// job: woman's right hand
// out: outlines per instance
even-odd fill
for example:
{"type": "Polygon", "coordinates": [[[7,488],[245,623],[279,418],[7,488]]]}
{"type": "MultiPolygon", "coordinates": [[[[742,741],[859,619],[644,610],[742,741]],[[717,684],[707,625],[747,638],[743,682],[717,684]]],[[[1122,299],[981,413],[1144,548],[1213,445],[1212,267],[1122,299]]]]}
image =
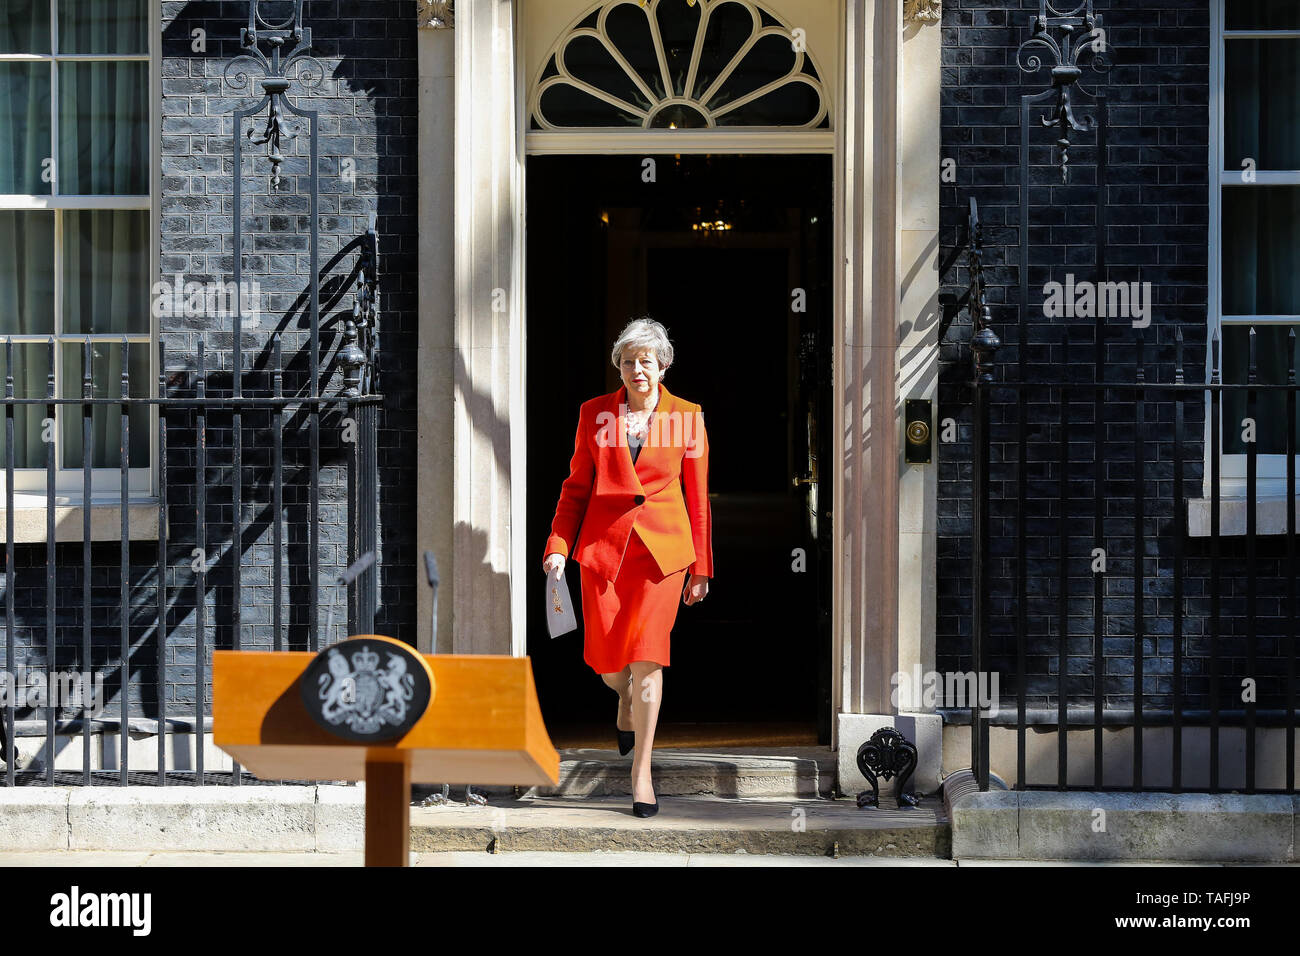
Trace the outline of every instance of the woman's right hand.
{"type": "Polygon", "coordinates": [[[557,552],[554,552],[545,556],[543,564],[544,570],[548,576],[552,570],[558,569],[557,578],[562,578],[565,561],[565,557],[557,552]]]}

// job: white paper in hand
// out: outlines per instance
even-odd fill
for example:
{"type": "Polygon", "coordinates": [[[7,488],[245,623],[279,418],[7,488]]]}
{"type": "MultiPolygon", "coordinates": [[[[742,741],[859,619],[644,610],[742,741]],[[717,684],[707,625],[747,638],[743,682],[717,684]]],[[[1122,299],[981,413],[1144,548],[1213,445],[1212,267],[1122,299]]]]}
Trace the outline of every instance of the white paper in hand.
{"type": "Polygon", "coordinates": [[[553,570],[548,573],[546,588],[546,610],[548,630],[552,638],[565,634],[577,628],[576,617],[568,586],[567,576],[562,578],[558,576],[558,570],[553,570]]]}

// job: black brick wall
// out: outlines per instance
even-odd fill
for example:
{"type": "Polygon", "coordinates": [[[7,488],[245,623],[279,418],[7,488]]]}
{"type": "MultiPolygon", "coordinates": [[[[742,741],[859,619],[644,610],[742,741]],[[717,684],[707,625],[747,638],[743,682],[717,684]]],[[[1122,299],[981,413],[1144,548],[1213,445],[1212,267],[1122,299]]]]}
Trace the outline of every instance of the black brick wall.
{"type": "MultiPolygon", "coordinates": [[[[1029,378],[1092,382],[1096,331],[1092,318],[1045,319],[1041,306],[1045,281],[1098,280],[1095,135],[1076,134],[1070,185],[1062,185],[1048,150],[1056,132],[1040,128],[1031,133],[1029,315],[1019,316],[1019,96],[1049,87],[1050,53],[1038,74],[1021,74],[1015,56],[1038,4],[956,0],[943,5],[942,157],[956,160],[956,182],[941,185],[942,262],[962,243],[969,196],[977,198],[985,228],[987,275],[995,330],[1004,342],[996,358],[998,381],[1018,380],[1022,329],[1029,378]]],[[[1098,3],[1115,62],[1107,75],[1086,70],[1082,83],[1104,87],[1110,101],[1107,280],[1151,282],[1155,303],[1145,349],[1147,382],[1174,381],[1174,336],[1182,328],[1188,381],[1204,382],[1207,292],[1209,15],[1206,0],[1158,0],[1145,4],[1098,3]]],[[[1093,691],[1093,492],[1105,497],[1103,525],[1109,561],[1103,584],[1103,690],[1108,708],[1133,706],[1134,411],[1132,394],[1111,393],[1102,413],[1106,425],[1100,490],[1094,456],[1091,390],[1070,393],[1067,503],[1069,591],[1067,694],[1073,704],[1091,704],[1093,691]]],[[[938,670],[969,669],[972,619],[970,323],[963,309],[943,338],[939,418],[958,421],[960,441],[939,447],[938,670]]],[[[1028,398],[1027,605],[1027,704],[1055,707],[1057,699],[1060,391],[1038,390],[1028,398]]],[[[1144,404],[1142,500],[1144,708],[1172,706],[1174,514],[1172,502],[1174,406],[1170,394],[1151,391],[1144,404]]],[[[1242,678],[1258,678],[1260,707],[1283,705],[1287,647],[1283,537],[1258,539],[1257,673],[1246,668],[1246,568],[1243,538],[1223,539],[1219,704],[1239,708],[1242,678]]],[[[1000,672],[1003,696],[1015,698],[1017,409],[1011,389],[994,389],[991,413],[991,668],[1000,672]]],[[[1184,707],[1209,706],[1209,548],[1204,538],[1188,541],[1183,622],[1184,707]]],[[[1106,320],[1101,377],[1110,382],[1134,382],[1136,331],[1127,318],[1106,320]]],[[[1196,399],[1186,403],[1186,495],[1201,495],[1203,405],[1196,399]]],[[[964,253],[942,278],[944,295],[961,296],[967,281],[964,253]]]]}

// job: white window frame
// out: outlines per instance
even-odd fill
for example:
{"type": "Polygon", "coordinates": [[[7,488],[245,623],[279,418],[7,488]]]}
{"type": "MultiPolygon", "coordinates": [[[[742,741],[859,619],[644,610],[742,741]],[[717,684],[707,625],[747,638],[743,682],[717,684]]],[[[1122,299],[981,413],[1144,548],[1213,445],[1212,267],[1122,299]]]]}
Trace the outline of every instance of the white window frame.
{"type": "MultiPolygon", "coordinates": [[[[1300,315],[1224,316],[1222,306],[1222,270],[1223,240],[1221,232],[1222,190],[1227,187],[1244,189],[1267,185],[1300,185],[1300,170],[1256,170],[1254,184],[1243,181],[1242,169],[1225,169],[1224,151],[1224,78],[1225,44],[1233,39],[1300,38],[1300,30],[1226,30],[1225,25],[1225,0],[1215,0],[1210,5],[1211,22],[1209,120],[1209,153],[1208,320],[1206,358],[1207,382],[1213,370],[1213,357],[1209,342],[1219,332],[1221,354],[1223,329],[1230,326],[1294,325],[1300,335],[1300,315]]],[[[1244,498],[1246,494],[1247,455],[1222,453],[1225,422],[1220,418],[1220,496],[1227,498],[1244,498]]],[[[1256,496],[1283,498],[1286,494],[1286,454],[1258,454],[1256,496]]],[[[1206,407],[1204,494],[1209,497],[1211,490],[1210,404],[1207,392],[1206,407]]],[[[1299,480],[1292,494],[1300,494],[1299,480]]]]}
{"type": "MultiPolygon", "coordinates": [[[[50,195],[0,194],[0,210],[55,210],[53,264],[55,329],[60,320],[62,306],[63,210],[125,209],[148,210],[149,264],[147,280],[151,290],[160,272],[161,114],[161,0],[148,0],[146,54],[63,54],[58,52],[58,0],[50,0],[51,53],[0,54],[0,62],[52,62],[50,94],[51,142],[55,173],[50,195]],[[147,62],[149,166],[149,194],[134,196],[100,195],[59,195],[58,62],[147,62]]],[[[151,405],[148,412],[149,456],[148,466],[128,468],[128,487],[131,502],[157,499],[158,490],[157,406],[151,405]]],[[[14,469],[15,511],[27,506],[44,508],[47,500],[47,475],[45,467],[14,469]]],[[[82,504],[85,480],[81,469],[64,469],[62,444],[56,440],[56,504],[82,504]]],[[[91,469],[92,505],[117,505],[121,492],[121,472],[118,466],[91,469]]],[[[159,327],[151,307],[148,332],[125,335],[129,344],[146,344],[149,354],[146,396],[157,397],[159,327]]],[[[84,342],[86,335],[55,332],[55,383],[63,383],[63,344],[84,342]]],[[[48,343],[49,335],[13,335],[17,362],[19,344],[48,343]]],[[[62,417],[71,411],[81,418],[78,405],[56,405],[56,436],[62,432],[62,417]]],[[[92,343],[107,342],[119,347],[124,335],[118,333],[88,335],[92,343]]],[[[0,515],[4,510],[5,468],[0,455],[0,515]]],[[[8,337],[0,335],[0,350],[8,337]]],[[[113,413],[115,406],[99,406],[113,413]]]]}

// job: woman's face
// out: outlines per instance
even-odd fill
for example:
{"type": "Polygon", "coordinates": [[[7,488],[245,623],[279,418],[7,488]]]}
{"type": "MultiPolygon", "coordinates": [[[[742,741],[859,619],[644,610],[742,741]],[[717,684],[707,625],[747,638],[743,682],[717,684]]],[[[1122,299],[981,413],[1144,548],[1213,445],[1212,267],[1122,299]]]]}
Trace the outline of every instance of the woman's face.
{"type": "Polygon", "coordinates": [[[664,371],[660,366],[653,350],[628,348],[623,350],[620,369],[622,380],[628,391],[629,395],[634,393],[648,397],[654,394],[664,371]]]}

